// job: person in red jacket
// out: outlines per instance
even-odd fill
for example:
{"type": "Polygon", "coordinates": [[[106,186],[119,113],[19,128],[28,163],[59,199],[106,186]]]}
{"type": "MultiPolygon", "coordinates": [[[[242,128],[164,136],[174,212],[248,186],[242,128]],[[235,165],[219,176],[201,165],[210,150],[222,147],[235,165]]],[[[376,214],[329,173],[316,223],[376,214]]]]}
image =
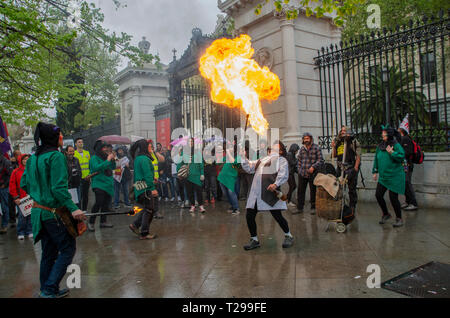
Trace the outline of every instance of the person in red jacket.
{"type": "MultiPolygon", "coordinates": [[[[26,163],[30,155],[24,154],[18,157],[19,167],[15,169],[12,173],[10,180],[10,184],[9,189],[11,195],[17,207],[20,205],[20,200],[28,195],[20,186],[20,182],[23,174],[25,170],[26,163]]],[[[29,238],[33,238],[32,229],[31,219],[31,215],[24,217],[22,213],[18,207],[18,219],[17,234],[19,240],[24,240],[25,236],[28,236],[29,238]]]]}

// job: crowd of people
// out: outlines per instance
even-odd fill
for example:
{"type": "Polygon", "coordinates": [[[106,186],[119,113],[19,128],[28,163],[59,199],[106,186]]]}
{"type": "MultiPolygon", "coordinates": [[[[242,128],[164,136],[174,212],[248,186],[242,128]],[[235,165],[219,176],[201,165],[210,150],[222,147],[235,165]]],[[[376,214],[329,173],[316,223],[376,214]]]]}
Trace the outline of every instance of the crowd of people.
{"type": "MultiPolygon", "coordinates": [[[[2,217],[0,233],[5,234],[8,229],[9,217],[18,218],[17,236],[20,241],[27,237],[42,242],[41,279],[41,297],[63,297],[68,294],[68,290],[59,290],[59,284],[75,253],[75,238],[62,226],[61,220],[54,212],[64,206],[78,222],[87,221],[88,230],[94,232],[96,217],[100,217],[100,228],[113,228],[104,213],[119,209],[121,193],[125,209],[141,208],[133,223],[129,225],[130,230],[141,240],[151,240],[157,237],[156,233],[151,234],[150,226],[154,218],[164,218],[159,212],[159,204],[166,202],[177,203],[180,208],[188,208],[190,213],[194,213],[198,207],[200,213],[207,213],[207,205],[214,205],[216,201],[225,200],[230,204],[228,211],[231,215],[240,215],[239,200],[246,200],[246,219],[250,235],[250,243],[244,246],[245,251],[260,247],[257,233],[256,216],[259,211],[269,211],[286,236],[282,248],[289,248],[295,242],[288,223],[281,213],[290,207],[293,215],[304,212],[306,188],[310,187],[310,213],[315,214],[316,186],[313,181],[318,173],[327,173],[322,151],[310,133],[304,133],[301,146],[292,143],[288,152],[281,140],[269,144],[263,139],[256,151],[251,151],[249,141],[241,149],[235,140],[227,145],[226,141],[213,149],[211,158],[203,157],[202,151],[207,144],[202,141],[197,146],[195,138],[189,138],[185,147],[180,147],[175,151],[158,143],[155,150],[152,140],[141,139],[132,144],[129,149],[124,146],[115,147],[101,140],[96,141],[92,155],[86,150],[82,139],[77,139],[74,145],[62,149],[63,137],[60,128],[40,122],[35,131],[36,152],[31,155],[15,151],[12,159],[6,154],[0,155],[0,194],[2,217]],[[19,206],[28,195],[34,200],[31,215],[24,216],[19,206]],[[96,197],[88,220],[85,214],[88,208],[90,188],[96,197]],[[280,187],[287,182],[289,186],[288,194],[284,198],[280,187]],[[293,203],[293,193],[297,188],[297,203],[293,203]]],[[[398,130],[387,126],[382,127],[381,143],[377,147],[372,170],[374,179],[377,183],[376,198],[382,213],[380,224],[385,224],[391,217],[384,198],[387,191],[396,216],[394,227],[403,226],[402,210],[417,210],[417,203],[411,181],[414,163],[414,142],[409,135],[409,126],[406,118],[398,130]],[[406,201],[402,206],[398,197],[399,193],[406,196],[406,201]]],[[[343,127],[331,144],[332,155],[337,161],[336,176],[344,176],[348,182],[349,203],[352,213],[356,213],[358,173],[361,167],[361,146],[349,128],[343,127]]]]}

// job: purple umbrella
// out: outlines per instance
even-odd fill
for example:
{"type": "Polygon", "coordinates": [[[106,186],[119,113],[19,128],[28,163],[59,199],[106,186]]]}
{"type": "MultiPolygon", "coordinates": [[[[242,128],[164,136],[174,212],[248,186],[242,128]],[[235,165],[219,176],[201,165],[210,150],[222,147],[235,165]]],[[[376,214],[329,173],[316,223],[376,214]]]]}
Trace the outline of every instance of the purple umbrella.
{"type": "Polygon", "coordinates": [[[131,140],[127,137],[120,136],[116,135],[111,135],[107,136],[104,136],[99,138],[99,140],[101,140],[107,143],[112,144],[119,144],[124,145],[131,144],[131,140]]]}
{"type": "MultiPolygon", "coordinates": [[[[170,144],[173,146],[186,146],[188,144],[188,140],[192,137],[186,136],[185,137],[175,140],[170,144]]],[[[202,144],[202,140],[198,138],[195,137],[194,140],[194,144],[202,144]]]]}

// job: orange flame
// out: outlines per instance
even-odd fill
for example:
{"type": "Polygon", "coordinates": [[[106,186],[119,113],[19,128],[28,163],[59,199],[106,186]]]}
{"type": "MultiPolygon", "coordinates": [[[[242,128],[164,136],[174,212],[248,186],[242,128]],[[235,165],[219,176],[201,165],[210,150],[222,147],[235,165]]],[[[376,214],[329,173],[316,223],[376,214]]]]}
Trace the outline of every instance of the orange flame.
{"type": "Polygon", "coordinates": [[[134,206],[133,209],[132,214],[129,215],[133,216],[139,213],[144,209],[137,206],[134,206]]]}
{"type": "Polygon", "coordinates": [[[254,50],[251,46],[251,37],[243,33],[239,38],[231,39],[222,38],[214,41],[200,60],[200,71],[203,77],[207,78],[211,83],[211,98],[213,102],[225,105],[229,107],[241,107],[249,116],[249,121],[254,130],[261,135],[267,130],[269,126],[267,121],[262,114],[261,101],[263,99],[271,101],[276,100],[280,94],[280,81],[277,75],[273,73],[265,65],[262,69],[256,61],[250,58],[254,55],[254,50]]]}

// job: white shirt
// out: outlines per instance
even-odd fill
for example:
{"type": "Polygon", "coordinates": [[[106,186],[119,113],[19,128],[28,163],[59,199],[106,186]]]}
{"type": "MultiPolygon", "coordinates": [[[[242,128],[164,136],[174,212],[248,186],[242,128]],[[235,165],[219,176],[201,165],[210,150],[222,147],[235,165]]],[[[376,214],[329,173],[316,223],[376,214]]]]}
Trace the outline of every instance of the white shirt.
{"type": "Polygon", "coordinates": [[[274,167],[274,173],[278,173],[276,179],[275,184],[279,187],[287,182],[289,178],[289,168],[287,160],[283,157],[280,157],[276,152],[262,159],[257,171],[255,171],[257,161],[249,161],[243,157],[241,163],[242,167],[246,172],[251,174],[255,174],[253,180],[251,187],[250,193],[248,198],[246,208],[249,209],[253,209],[256,203],[259,211],[278,210],[287,210],[286,202],[280,200],[273,206],[268,205],[265,201],[262,200],[261,195],[262,172],[263,172],[264,165],[274,157],[278,157],[278,160],[276,162],[276,167],[274,167]]]}

